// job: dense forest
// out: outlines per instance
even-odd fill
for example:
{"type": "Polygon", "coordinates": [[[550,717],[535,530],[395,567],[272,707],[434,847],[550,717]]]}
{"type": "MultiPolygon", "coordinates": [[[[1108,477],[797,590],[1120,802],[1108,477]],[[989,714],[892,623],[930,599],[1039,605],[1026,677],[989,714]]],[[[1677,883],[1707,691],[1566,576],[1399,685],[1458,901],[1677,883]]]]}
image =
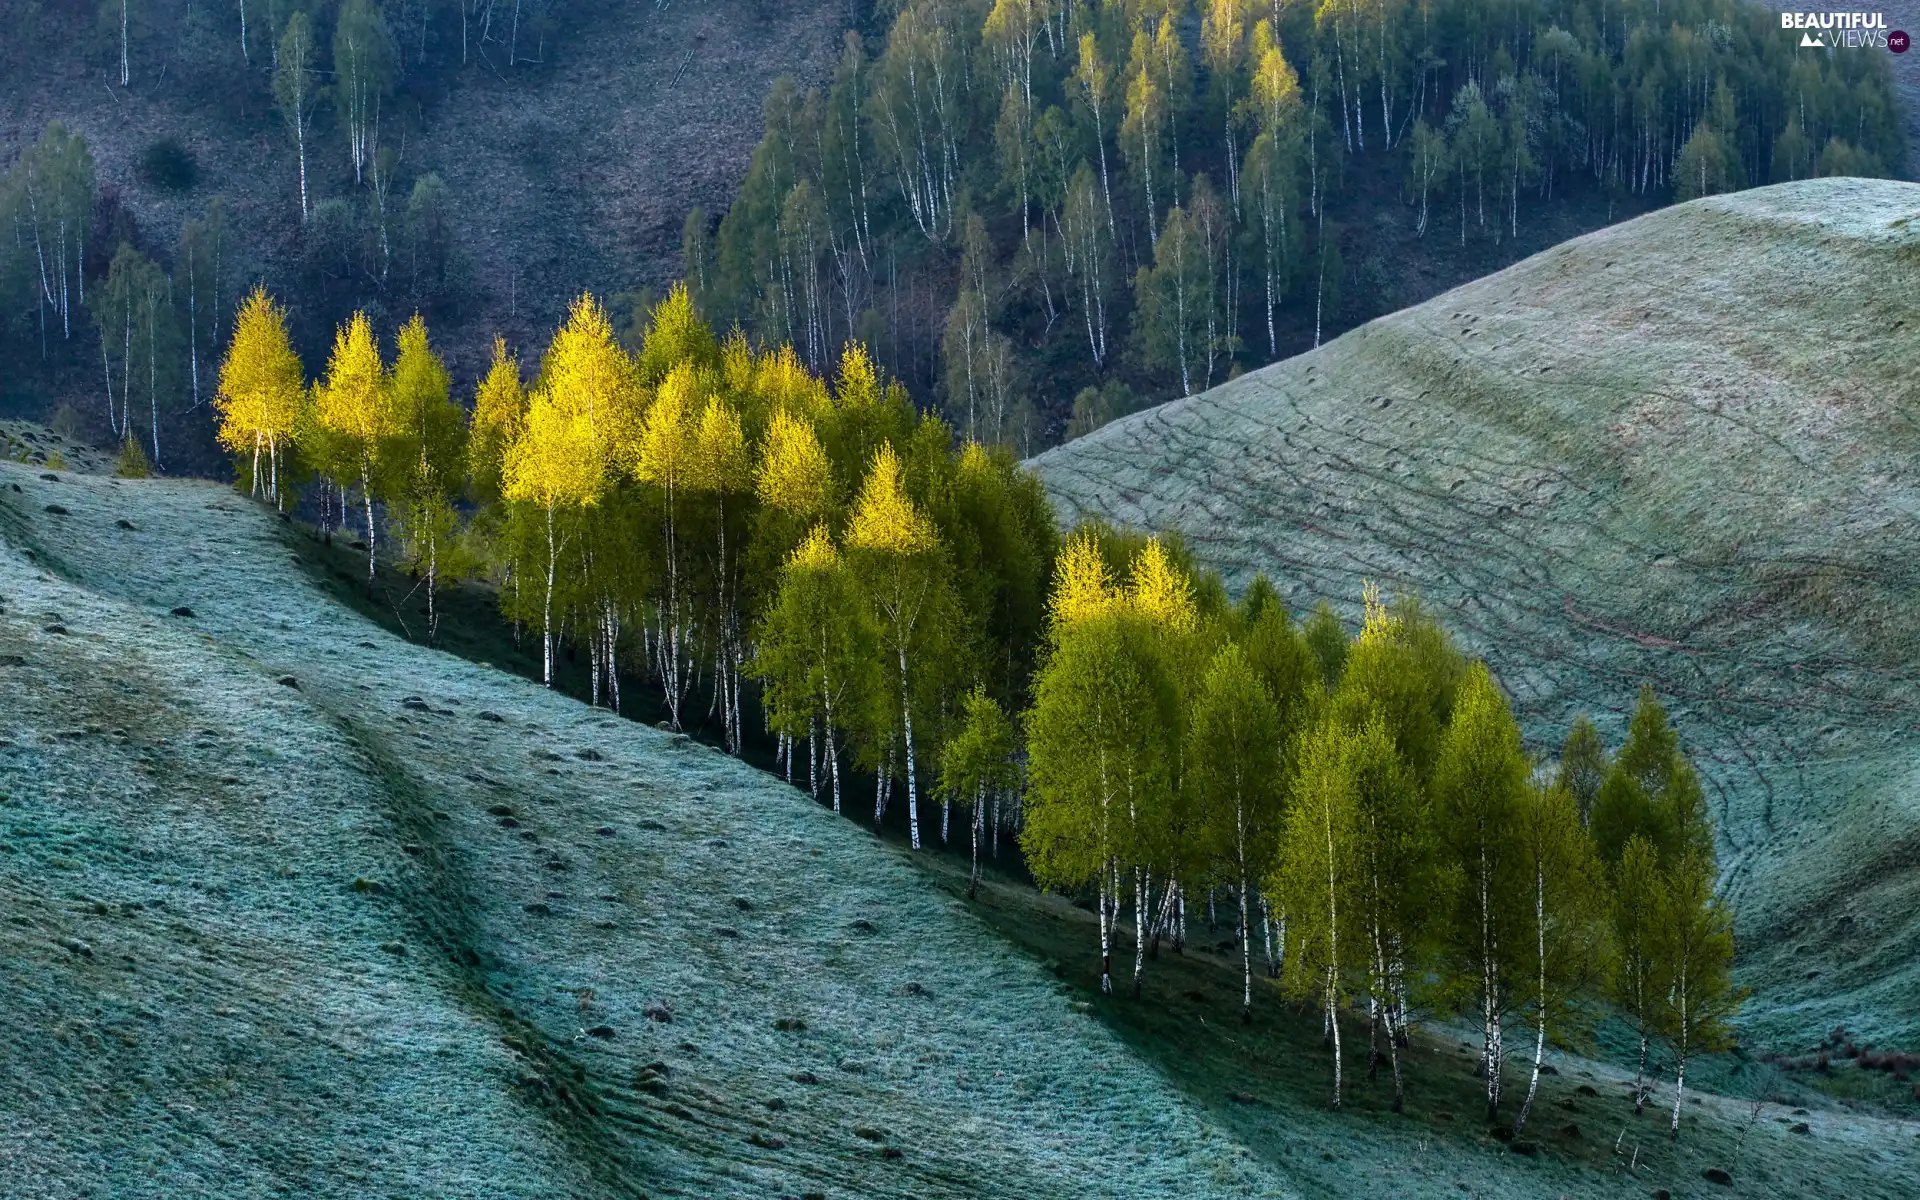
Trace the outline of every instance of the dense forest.
{"type": "Polygon", "coordinates": [[[1408,257],[1450,255],[1486,270],[1512,259],[1497,248],[1558,211],[1585,205],[1585,227],[1672,200],[1818,175],[1881,175],[1901,169],[1905,151],[1884,55],[1802,52],[1766,8],[1730,0],[1324,0],[900,0],[884,37],[847,36],[842,63],[825,89],[778,85],[766,101],[766,132],[738,197],[722,217],[689,216],[685,271],[708,315],[793,347],[816,369],[857,338],[970,436],[1031,448],[1090,429],[1148,399],[1187,393],[1309,346],[1389,306],[1408,257]]]}
{"type": "MultiPolygon", "coordinates": [[[[892,0],[849,5],[842,60],[820,87],[780,83],[765,100],[766,133],[730,206],[686,215],[683,264],[698,307],[716,329],[739,325],[757,345],[791,345],[809,370],[828,370],[852,338],[965,434],[1027,452],[1141,406],[1300,350],[1391,307],[1498,266],[1529,248],[1674,199],[1810,175],[1895,173],[1905,161],[1884,55],[1803,51],[1764,9],[1735,0],[1266,2],[1262,0],[892,0]]],[[[22,76],[69,35],[109,93],[154,90],[266,153],[244,199],[208,193],[190,139],[159,132],[113,174],[70,128],[23,131],[0,185],[0,339],[13,381],[72,403],[64,423],[101,441],[137,435],[157,468],[214,470],[206,364],[222,350],[238,297],[262,280],[287,301],[294,341],[312,352],[352,310],[398,325],[411,311],[454,324],[476,296],[472,218],[489,194],[457,196],[421,151],[437,107],[474,71],[535,82],[591,48],[556,48],[579,19],[556,0],[257,0],[228,7],[175,0],[125,0],[78,17],[61,4],[25,4],[0,51],[0,66],[22,76]],[[263,203],[287,219],[263,231],[263,203]]],[[[632,281],[610,317],[625,347],[638,348],[650,298],[632,281]]]]}
{"type": "MultiPolygon", "coordinates": [[[[1400,1048],[1422,1015],[1458,1011],[1480,1024],[1488,1120],[1499,1118],[1510,1027],[1531,1033],[1531,1079],[1513,1126],[1524,1129],[1547,1047],[1613,1004],[1640,1035],[1638,1106],[1645,1103],[1649,1045],[1664,1040],[1675,1068],[1674,1135],[1688,1060],[1726,1045],[1740,993],[1731,986],[1732,917],[1714,895],[1715,841],[1698,780],[1649,690],[1616,757],[1584,718],[1570,732],[1553,771],[1530,757],[1504,694],[1413,599],[1366,596],[1364,628],[1351,637],[1327,604],[1297,624],[1263,576],[1235,598],[1170,539],[1089,526],[1062,540],[1037,483],[1001,448],[958,437],[938,414],[919,411],[856,341],[845,348],[831,380],[808,370],[791,347],[758,352],[739,334],[717,339],[680,287],[654,308],[637,354],[622,348],[603,306],[583,295],[530,380],[500,342],[468,416],[419,317],[399,329],[390,361],[365,313],[341,326],[323,372],[310,384],[276,303],[258,289],[243,302],[214,400],[244,488],[285,510],[302,487],[318,493],[323,535],[350,530],[373,587],[380,547],[419,582],[395,609],[420,606],[434,640],[440,588],[482,575],[520,637],[537,640],[548,685],[562,645],[590,662],[590,703],[621,712],[623,679],[660,690],[670,726],[717,725],[725,751],[770,735],[784,777],[851,815],[855,775],[871,782],[873,824],[902,823],[910,847],[969,842],[975,876],[1011,830],[1033,879],[1097,906],[1104,989],[1113,990],[1115,943],[1131,938],[1133,994],[1163,941],[1182,952],[1190,919],[1226,904],[1239,948],[1243,1015],[1255,1005],[1255,967],[1320,1008],[1331,1048],[1334,1106],[1343,1092],[1342,1024],[1364,996],[1370,1074],[1387,1065],[1401,1094],[1400,1048]],[[383,543],[375,504],[394,516],[383,543]]],[[[127,441],[121,471],[144,470],[140,442],[127,441]]]]}

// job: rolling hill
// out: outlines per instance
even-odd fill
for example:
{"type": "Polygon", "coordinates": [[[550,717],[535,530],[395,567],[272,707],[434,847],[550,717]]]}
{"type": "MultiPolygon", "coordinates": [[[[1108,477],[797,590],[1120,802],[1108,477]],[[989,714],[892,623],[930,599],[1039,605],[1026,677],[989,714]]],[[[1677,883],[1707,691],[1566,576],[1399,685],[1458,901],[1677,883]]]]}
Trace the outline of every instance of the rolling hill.
{"type": "Polygon", "coordinates": [[[999,938],[899,853],[758,771],[683,737],[620,720],[509,674],[406,643],[325,596],[289,554],[289,529],[227,488],[201,482],[128,481],[0,463],[0,768],[0,1195],[302,1196],[1295,1195],[1282,1172],[1248,1158],[1218,1124],[1081,1010],[1061,982],[999,938]]]}
{"type": "Polygon", "coordinates": [[[498,667],[410,644],[370,617],[359,558],[216,484],[135,480],[0,461],[0,1038],[0,1195],[45,1200],[85,1195],[764,1197],[1640,1196],[1659,1186],[1674,1194],[1909,1196],[1920,1182],[1910,1129],[1733,1061],[1703,1072],[1676,1144],[1657,1109],[1636,1123],[1620,1069],[1556,1051],[1530,1141],[1507,1144],[1476,1122],[1472,1049],[1440,1023],[1408,1049],[1411,1104],[1394,1114],[1387,1083],[1354,1079],[1344,1110],[1329,1112],[1318,1017],[1263,991],[1252,1026],[1239,1023],[1237,957],[1209,941],[1154,965],[1145,1001],[1098,997],[1091,913],[1002,877],[966,904],[964,863],[890,846],[764,774],[696,742],[595,710],[498,667]]]}
{"type": "Polygon", "coordinates": [[[1031,461],[1063,515],[1176,530],[1235,586],[1265,569],[1300,613],[1325,598],[1352,617],[1365,579],[1420,594],[1496,673],[1513,696],[1535,750],[1551,755],[1576,711],[1592,711],[1615,746],[1641,681],[1654,682],[1706,777],[1720,838],[1723,886],[1737,913],[1741,978],[1757,992],[1742,1022],[1748,1044],[1805,1047],[1841,1023],[1878,1043],[1920,1040],[1920,689],[1920,495],[1913,470],[1920,443],[1913,365],[1920,352],[1920,186],[1836,178],[1771,187],[1680,205],[1576,239],[1294,358],[1103,428],[1031,461]]]}

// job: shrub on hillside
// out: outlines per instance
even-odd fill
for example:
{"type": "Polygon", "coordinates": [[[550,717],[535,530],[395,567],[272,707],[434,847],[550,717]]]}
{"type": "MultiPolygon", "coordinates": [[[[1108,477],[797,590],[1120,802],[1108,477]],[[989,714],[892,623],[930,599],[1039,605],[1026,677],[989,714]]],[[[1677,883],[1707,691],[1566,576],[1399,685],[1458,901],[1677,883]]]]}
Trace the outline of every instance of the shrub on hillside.
{"type": "Polygon", "coordinates": [[[197,162],[193,154],[176,137],[168,136],[160,139],[149,145],[140,158],[137,168],[138,177],[149,186],[171,191],[183,191],[191,188],[197,180],[197,162]]]}

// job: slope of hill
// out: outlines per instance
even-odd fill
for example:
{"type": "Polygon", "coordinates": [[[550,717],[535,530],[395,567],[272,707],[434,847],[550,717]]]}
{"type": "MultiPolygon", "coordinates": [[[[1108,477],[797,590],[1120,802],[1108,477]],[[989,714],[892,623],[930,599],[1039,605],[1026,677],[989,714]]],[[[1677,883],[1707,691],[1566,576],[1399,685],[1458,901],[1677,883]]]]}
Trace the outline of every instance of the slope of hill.
{"type": "Polygon", "coordinates": [[[1201,557],[1239,583],[1264,568],[1303,610],[1324,597],[1352,613],[1365,578],[1421,594],[1511,689],[1536,749],[1550,754],[1577,710],[1593,709],[1616,746],[1639,682],[1653,680],[1704,770],[1720,831],[1724,884],[1738,914],[1743,976],[1759,993],[1745,1020],[1750,1041],[1806,1044],[1842,1022],[1876,1040],[1920,1037],[1914,970],[1919,947],[1920,591],[1914,361],[1920,350],[1920,186],[1825,179],[1694,202],[1579,238],[1421,305],[1373,322],[1320,349],[1113,425],[1033,460],[1062,513],[1184,531],[1201,557]]]}
{"type": "Polygon", "coordinates": [[[611,717],[511,676],[401,642],[320,594],[290,557],[271,513],[214,484],[108,479],[0,463],[0,1010],[0,1195],[299,1195],[1286,1195],[1293,1190],[1066,996],[1060,983],[989,931],[894,851],[759,772],[688,740],[611,717]]]}
{"type": "Polygon", "coordinates": [[[1231,1021],[1238,969],[1200,948],[1151,972],[1149,1002],[1093,998],[1090,914],[1006,883],[964,906],[952,871],[877,841],[764,775],[691,741],[609,716],[502,671],[402,642],[340,602],[307,536],[224,488],[190,481],[126,481],[0,462],[0,1012],[0,1194],[420,1196],[1252,1196],[1305,1194],[1618,1196],[1698,1186],[1705,1168],[1734,1167],[1733,1194],[1911,1195],[1917,1178],[1907,1128],[1805,1097],[1812,1115],[1702,1094],[1687,1106],[1685,1139],[1670,1145],[1658,1113],[1634,1124],[1618,1070],[1560,1055],[1542,1094],[1541,1138],[1524,1157],[1454,1114],[1475,1104],[1469,1052],[1435,1030],[1410,1051],[1416,1106],[1391,1114],[1386,1087],[1356,1082],[1345,1112],[1328,1112],[1317,1019],[1266,999],[1252,1029],[1231,1021]]]}

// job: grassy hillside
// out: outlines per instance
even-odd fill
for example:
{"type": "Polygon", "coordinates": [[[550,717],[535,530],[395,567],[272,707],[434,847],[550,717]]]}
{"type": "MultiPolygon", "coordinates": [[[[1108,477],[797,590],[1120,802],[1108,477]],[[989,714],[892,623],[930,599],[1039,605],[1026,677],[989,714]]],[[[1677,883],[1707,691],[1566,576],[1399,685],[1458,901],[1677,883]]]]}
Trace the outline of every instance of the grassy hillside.
{"type": "Polygon", "coordinates": [[[1072,1008],[1061,984],[986,929],[894,852],[767,777],[689,740],[618,720],[505,674],[405,644],[315,592],[269,513],[214,485],[111,480],[0,466],[0,731],[6,838],[0,857],[0,999],[10,1086],[0,1109],[0,1193],[236,1194],[287,1189],[306,1195],[1292,1195],[1283,1174],[1257,1162],[1111,1033],[1072,1008]]]}
{"type": "Polygon", "coordinates": [[[1197,397],[1143,413],[1033,460],[1062,513],[1184,531],[1204,560],[1241,583],[1257,568],[1271,572],[1299,611],[1325,597],[1352,615],[1364,579],[1421,593],[1509,687],[1538,751],[1552,752],[1578,707],[1591,707],[1616,747],[1639,682],[1654,681],[1708,779],[1747,983],[1758,993],[1744,1021],[1750,1043],[1808,1047],[1840,1023],[1877,1042],[1920,1039],[1913,969],[1920,943],[1916,753],[1920,542],[1911,465],[1920,446],[1911,379],[1920,322],[1920,186],[1825,179],[1694,202],[1588,235],[1197,397]]]}
{"type": "MultiPolygon", "coordinates": [[[[1253,1027],[1239,1026],[1233,957],[1206,943],[1154,966],[1146,1003],[1096,998],[1091,913],[1002,879],[967,906],[962,871],[934,855],[910,856],[702,744],[609,716],[494,668],[407,644],[338,599],[325,559],[353,579],[354,560],[221,487],[191,482],[131,481],[0,463],[0,1059],[0,1194],[33,1198],[89,1194],[397,1196],[937,1196],[1563,1195],[1724,1194],[1703,1172],[1732,1169],[1732,1194],[1909,1195],[1920,1182],[1910,1129],[1805,1095],[1801,1110],[1706,1094],[1687,1105],[1685,1139],[1669,1144],[1657,1112],[1635,1123],[1616,1069],[1559,1054],[1523,1155],[1477,1126],[1471,1055],[1440,1028],[1413,1047],[1410,1112],[1390,1114],[1387,1083],[1356,1085],[1345,1113],[1329,1113],[1317,1016],[1263,995],[1253,1027]]],[[[1734,1094],[1768,1081],[1719,1066],[1734,1094]]]]}

